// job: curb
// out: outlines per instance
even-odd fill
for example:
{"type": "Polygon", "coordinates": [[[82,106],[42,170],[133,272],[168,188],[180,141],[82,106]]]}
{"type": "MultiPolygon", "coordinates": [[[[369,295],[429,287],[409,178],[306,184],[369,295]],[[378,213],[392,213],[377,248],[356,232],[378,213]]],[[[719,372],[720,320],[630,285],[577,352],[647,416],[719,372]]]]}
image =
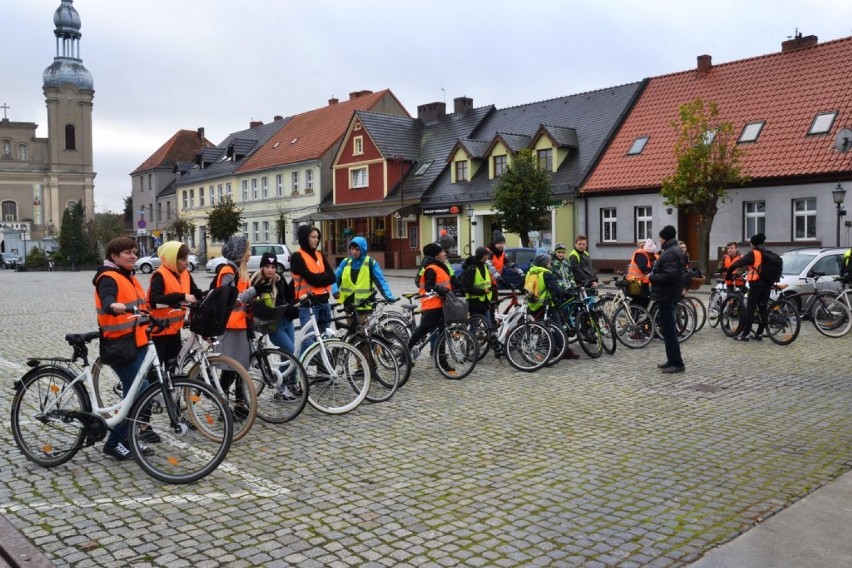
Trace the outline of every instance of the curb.
{"type": "Polygon", "coordinates": [[[0,568],[52,568],[56,566],[45,556],[11,524],[4,517],[0,516],[0,568]]]}

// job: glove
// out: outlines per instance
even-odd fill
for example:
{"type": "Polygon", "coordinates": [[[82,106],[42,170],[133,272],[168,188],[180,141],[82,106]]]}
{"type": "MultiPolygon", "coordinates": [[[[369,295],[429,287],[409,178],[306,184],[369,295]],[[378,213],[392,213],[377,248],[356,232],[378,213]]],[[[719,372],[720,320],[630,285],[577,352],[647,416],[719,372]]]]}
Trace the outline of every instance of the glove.
{"type": "Polygon", "coordinates": [[[270,282],[266,281],[261,281],[254,285],[255,290],[258,295],[266,293],[270,293],[272,290],[272,286],[270,282]]]}
{"type": "Polygon", "coordinates": [[[284,316],[286,319],[291,321],[299,318],[299,308],[292,305],[290,305],[285,308],[284,312],[284,316]]]}
{"type": "Polygon", "coordinates": [[[446,296],[449,290],[446,287],[438,285],[440,286],[434,286],[434,290],[439,296],[444,297],[446,296]]]}

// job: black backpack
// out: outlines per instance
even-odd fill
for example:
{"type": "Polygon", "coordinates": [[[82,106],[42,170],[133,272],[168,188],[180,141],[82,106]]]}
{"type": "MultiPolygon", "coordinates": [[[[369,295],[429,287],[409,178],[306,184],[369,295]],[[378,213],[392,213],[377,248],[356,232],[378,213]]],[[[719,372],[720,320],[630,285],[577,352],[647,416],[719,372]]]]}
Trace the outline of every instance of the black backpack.
{"type": "Polygon", "coordinates": [[[768,250],[761,250],[762,260],[759,269],[759,280],[769,284],[775,284],[781,279],[783,270],[783,261],[779,255],[772,251],[768,250]]]}

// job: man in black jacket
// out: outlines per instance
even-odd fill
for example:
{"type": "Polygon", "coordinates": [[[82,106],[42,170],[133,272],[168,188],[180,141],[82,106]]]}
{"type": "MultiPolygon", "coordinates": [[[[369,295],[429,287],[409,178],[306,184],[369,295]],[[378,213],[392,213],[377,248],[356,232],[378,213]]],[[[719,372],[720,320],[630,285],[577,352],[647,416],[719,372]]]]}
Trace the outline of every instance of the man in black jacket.
{"type": "Polygon", "coordinates": [[[741,267],[749,267],[746,278],[749,285],[749,289],[745,312],[742,319],[739,333],[733,336],[733,340],[748,342],[753,323],[755,308],[758,312],[760,320],[753,339],[758,341],[762,340],[763,333],[766,326],[768,302],[773,285],[760,278],[760,269],[762,261],[765,239],[764,233],[757,233],[751,237],[750,242],[752,250],[741,257],[730,265],[725,276],[726,280],[732,279],[734,271],[741,267]]]}
{"type": "Polygon", "coordinates": [[[664,340],[667,358],[665,362],[658,365],[662,372],[667,374],[684,372],[685,367],[681,354],[675,322],[675,312],[677,303],[682,297],[683,286],[686,259],[679,247],[674,226],[668,225],[661,230],[659,234],[662,251],[649,276],[651,297],[656,303],[660,312],[661,332],[664,340]]]}

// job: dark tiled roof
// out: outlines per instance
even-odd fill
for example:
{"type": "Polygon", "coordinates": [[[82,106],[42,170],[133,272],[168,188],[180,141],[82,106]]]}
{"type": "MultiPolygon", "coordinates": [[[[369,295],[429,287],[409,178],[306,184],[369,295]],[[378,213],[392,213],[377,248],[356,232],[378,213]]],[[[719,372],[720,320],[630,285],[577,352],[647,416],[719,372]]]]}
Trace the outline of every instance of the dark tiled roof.
{"type": "Polygon", "coordinates": [[[131,173],[132,175],[156,168],[172,168],[179,161],[191,161],[200,149],[214,146],[209,140],[200,138],[198,131],[184,129],[177,132],[164,144],[131,173]]]}
{"type": "Polygon", "coordinates": [[[420,154],[420,146],[422,134],[424,127],[422,121],[410,117],[363,111],[359,111],[355,113],[385,159],[390,159],[394,156],[402,156],[403,160],[412,162],[417,160],[420,154]]]}
{"type": "Polygon", "coordinates": [[[214,147],[212,148],[206,148],[200,151],[196,156],[195,163],[205,167],[218,161],[221,157],[225,155],[226,148],[214,147]]]}
{"type": "MultiPolygon", "coordinates": [[[[474,140],[467,138],[462,138],[458,140],[458,144],[474,159],[482,159],[484,158],[491,143],[489,140],[474,140]]],[[[450,160],[453,156],[450,155],[446,156],[446,160],[450,160]]]]}
{"type": "Polygon", "coordinates": [[[161,198],[170,196],[175,195],[176,191],[176,181],[172,180],[169,184],[158,193],[157,198],[161,198]]]}
{"type": "Polygon", "coordinates": [[[754,180],[827,175],[852,171],[850,155],[834,151],[834,139],[840,129],[851,125],[852,113],[852,37],[791,51],[782,52],[711,66],[708,72],[700,75],[696,69],[652,78],[592,175],[582,188],[583,192],[660,188],[663,179],[674,172],[676,165],[674,150],[677,134],[670,124],[677,119],[680,106],[697,98],[717,103],[722,120],[732,123],[737,135],[748,122],[766,121],[757,142],[744,144],[743,172],[754,180]],[[829,134],[808,136],[808,131],[816,115],[828,111],[839,112],[829,134]],[[650,136],[642,154],[627,157],[627,152],[637,137],[650,136]]]}
{"type": "Polygon", "coordinates": [[[499,141],[502,141],[504,145],[508,148],[510,152],[514,154],[520,150],[528,147],[531,141],[531,136],[528,135],[514,134],[502,132],[497,132],[489,147],[489,148],[499,141]]]}
{"type": "MultiPolygon", "coordinates": [[[[576,150],[572,150],[557,172],[551,174],[552,186],[555,196],[565,196],[575,194],[577,188],[585,178],[644,84],[644,81],[498,110],[489,115],[469,137],[475,140],[485,140],[492,141],[498,132],[509,132],[523,136],[534,136],[542,124],[558,126],[563,129],[574,129],[578,141],[576,150]]],[[[445,168],[422,200],[424,206],[445,203],[461,203],[491,201],[497,180],[488,178],[488,168],[484,163],[469,182],[452,183],[449,168],[445,168]]]]}
{"type": "Polygon", "coordinates": [[[541,133],[546,133],[554,142],[558,147],[567,148],[578,148],[578,141],[577,132],[575,128],[541,124],[539,131],[541,133]]]}

